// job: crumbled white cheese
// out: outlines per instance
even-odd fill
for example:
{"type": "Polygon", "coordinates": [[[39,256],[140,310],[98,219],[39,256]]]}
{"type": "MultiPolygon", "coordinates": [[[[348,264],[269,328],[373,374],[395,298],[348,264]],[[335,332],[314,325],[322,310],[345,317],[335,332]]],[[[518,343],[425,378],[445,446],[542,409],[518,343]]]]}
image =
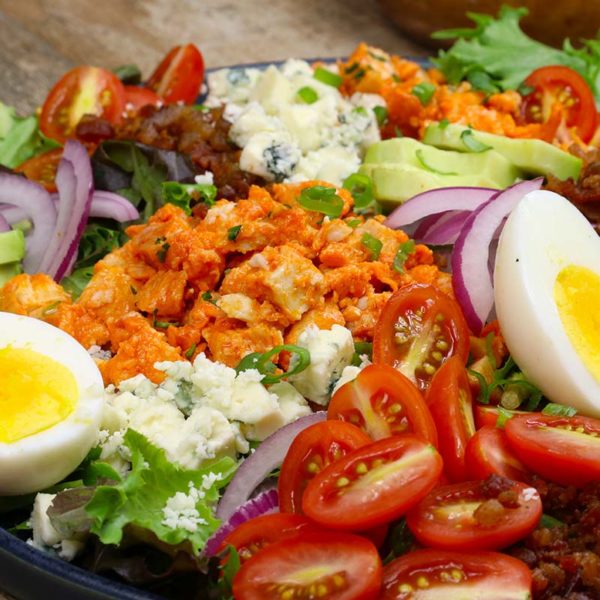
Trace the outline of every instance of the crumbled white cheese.
{"type": "Polygon", "coordinates": [[[207,185],[213,185],[214,183],[214,174],[210,171],[206,171],[205,173],[198,175],[196,175],[194,179],[196,184],[202,185],[206,184],[207,185]]]}
{"type": "Polygon", "coordinates": [[[173,496],[168,499],[163,511],[164,518],[161,523],[166,527],[170,529],[182,529],[191,533],[196,532],[199,525],[208,525],[207,521],[201,517],[196,507],[197,503],[205,494],[190,485],[190,490],[188,494],[182,492],[178,492],[173,496]]]}
{"type": "Polygon", "coordinates": [[[91,357],[97,360],[107,360],[112,357],[112,353],[108,350],[104,350],[98,345],[92,345],[87,351],[91,357]]]}
{"type": "MultiPolygon", "coordinates": [[[[296,375],[292,376],[289,380],[303,396],[316,403],[322,405],[327,405],[334,386],[345,368],[350,364],[354,351],[354,345],[351,331],[335,323],[330,330],[322,330],[313,325],[306,328],[298,338],[297,345],[308,350],[310,354],[311,362],[308,368],[296,375]]],[[[294,356],[291,361],[298,359],[294,356]]]]}
{"type": "Polygon", "coordinates": [[[357,377],[361,370],[359,366],[349,365],[344,368],[340,377],[334,386],[333,390],[332,395],[336,393],[343,385],[352,381],[357,377]]]}

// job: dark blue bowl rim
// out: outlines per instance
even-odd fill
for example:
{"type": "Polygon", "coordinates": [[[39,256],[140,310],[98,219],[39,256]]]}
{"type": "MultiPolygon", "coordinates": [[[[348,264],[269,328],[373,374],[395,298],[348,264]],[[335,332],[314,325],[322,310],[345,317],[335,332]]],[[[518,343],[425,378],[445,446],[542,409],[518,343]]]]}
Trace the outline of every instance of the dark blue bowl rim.
{"type": "MultiPolygon", "coordinates": [[[[161,597],[132,586],[109,579],[76,566],[48,553],[41,551],[20,539],[14,536],[0,526],[0,553],[5,552],[26,563],[30,566],[32,577],[36,571],[42,571],[45,575],[64,580],[84,589],[92,589],[96,592],[121,600],[159,600],[161,597]]],[[[285,60],[266,61],[243,64],[227,65],[207,69],[207,74],[224,68],[239,69],[256,68],[263,69],[272,64],[277,65],[283,64],[285,60]]],[[[305,59],[310,63],[317,62],[331,63],[340,59],[335,57],[318,57],[305,59]]],[[[424,66],[428,65],[428,60],[423,57],[406,57],[424,66]]]]}

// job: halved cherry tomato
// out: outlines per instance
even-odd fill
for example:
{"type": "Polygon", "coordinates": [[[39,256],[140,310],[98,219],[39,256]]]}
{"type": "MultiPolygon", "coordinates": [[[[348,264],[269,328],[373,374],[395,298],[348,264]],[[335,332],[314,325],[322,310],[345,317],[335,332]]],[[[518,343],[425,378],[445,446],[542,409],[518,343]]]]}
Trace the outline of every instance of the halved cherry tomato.
{"type": "Polygon", "coordinates": [[[327,466],[353,450],[371,443],[369,436],[356,426],[340,421],[329,420],[317,423],[301,431],[292,442],[281,467],[278,486],[280,511],[302,513],[302,496],[307,484],[313,477],[327,466]]]}
{"type": "Polygon", "coordinates": [[[436,488],[406,515],[407,526],[421,544],[441,549],[464,550],[493,550],[503,548],[528,535],[538,524],[542,514],[542,503],[537,490],[522,483],[499,478],[487,480],[491,483],[477,481],[460,483],[436,488]],[[498,480],[502,485],[495,485],[498,480]]]}
{"type": "Polygon", "coordinates": [[[442,470],[442,458],[433,446],[412,435],[403,435],[380,440],[356,450],[330,465],[312,479],[305,490],[302,505],[305,514],[314,521],[335,529],[365,530],[371,527],[387,523],[401,516],[424,497],[434,486],[442,470]]]}
{"type": "Polygon", "coordinates": [[[74,137],[75,128],[84,113],[99,116],[113,124],[119,123],[122,117],[124,106],[124,88],[120,80],[111,72],[101,68],[89,66],[80,66],[69,71],[57,82],[48,95],[42,107],[40,118],[40,129],[47,136],[63,143],[67,138],[74,137]]]}
{"type": "Polygon", "coordinates": [[[56,192],[57,188],[55,183],[55,179],[57,168],[63,153],[63,148],[55,148],[53,149],[28,159],[14,170],[22,173],[29,179],[37,182],[44,186],[50,192],[56,192]]]}
{"type": "Polygon", "coordinates": [[[374,545],[363,537],[343,533],[326,532],[318,534],[309,534],[275,543],[261,551],[243,564],[233,580],[233,594],[236,600],[280,600],[288,598],[325,598],[333,600],[369,600],[378,598],[381,585],[382,569],[381,561],[374,545]]]}
{"type": "Polygon", "coordinates": [[[513,417],[506,422],[505,428],[510,446],[521,461],[535,473],[549,480],[565,485],[582,486],[589,482],[600,480],[600,420],[582,416],[566,417],[543,415],[538,412],[513,417]]]}
{"type": "Polygon", "coordinates": [[[150,77],[147,83],[148,87],[154,91],[167,103],[182,102],[188,104],[193,104],[198,96],[204,76],[204,62],[202,54],[194,44],[188,44],[184,46],[177,46],[171,49],[150,77]]]}
{"type": "Polygon", "coordinates": [[[439,367],[452,355],[458,355],[465,365],[469,351],[469,330],[458,303],[432,286],[416,284],[399,288],[390,298],[383,310],[375,329],[373,344],[373,354],[374,362],[393,366],[410,379],[422,390],[428,387],[432,377],[439,367]]]}
{"type": "Polygon", "coordinates": [[[508,555],[494,552],[484,552],[470,553],[425,549],[408,553],[384,566],[382,600],[420,600],[465,599],[506,600],[510,598],[525,600],[531,597],[532,573],[525,563],[508,555]]]}
{"type": "MultiPolygon", "coordinates": [[[[476,428],[479,429],[485,426],[490,426],[497,427],[498,420],[500,416],[500,412],[498,406],[480,404],[476,403],[474,406],[474,415],[476,428]]],[[[531,414],[524,411],[503,409],[504,412],[511,416],[522,414],[531,414]]]]}
{"type": "Polygon", "coordinates": [[[376,364],[365,367],[354,380],[344,385],[333,395],[328,408],[328,418],[347,421],[361,428],[374,440],[376,440],[403,433],[411,433],[436,446],[438,441],[434,422],[421,394],[410,380],[390,366],[376,364]]]}
{"type": "Polygon", "coordinates": [[[136,111],[148,105],[159,106],[162,102],[160,96],[150,89],[145,87],[130,85],[124,86],[125,100],[125,109],[128,110],[136,111]]]}
{"type": "Polygon", "coordinates": [[[433,378],[426,397],[426,401],[436,426],[438,434],[438,447],[444,459],[444,471],[450,481],[455,482],[464,481],[468,478],[465,463],[465,449],[470,438],[475,432],[471,392],[466,370],[459,356],[452,356],[440,368],[433,378]]]}
{"type": "Polygon", "coordinates": [[[280,513],[274,513],[257,517],[244,522],[225,537],[221,545],[221,549],[225,549],[229,545],[234,546],[238,553],[242,563],[270,544],[310,532],[317,532],[320,528],[301,515],[280,513]]]}
{"type": "Polygon", "coordinates": [[[525,85],[535,89],[525,97],[523,106],[525,117],[530,122],[547,122],[550,118],[554,104],[559,102],[566,114],[566,125],[577,129],[579,137],[585,142],[589,142],[596,130],[597,118],[597,112],[593,94],[585,79],[571,68],[561,65],[538,68],[529,75],[525,81],[525,85]]]}
{"type": "Polygon", "coordinates": [[[517,481],[528,482],[531,478],[531,473],[514,454],[509,445],[505,432],[495,426],[488,425],[479,429],[468,442],[465,454],[465,461],[468,475],[470,479],[487,479],[490,475],[495,474],[517,481]]]}

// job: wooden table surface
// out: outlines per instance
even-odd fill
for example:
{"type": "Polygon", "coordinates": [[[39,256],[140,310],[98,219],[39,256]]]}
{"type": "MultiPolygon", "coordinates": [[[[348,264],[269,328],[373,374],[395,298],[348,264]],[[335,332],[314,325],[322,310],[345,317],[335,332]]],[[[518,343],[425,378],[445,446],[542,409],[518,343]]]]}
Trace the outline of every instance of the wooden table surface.
{"type": "MultiPolygon", "coordinates": [[[[200,47],[208,67],[293,57],[338,56],[348,54],[361,39],[400,55],[427,55],[426,51],[403,38],[379,11],[374,0],[6,0],[0,0],[0,101],[16,107],[20,113],[26,114],[41,104],[53,83],[67,70],[79,64],[92,64],[109,68],[128,63],[136,63],[147,75],[170,48],[181,43],[194,42],[200,47]]],[[[0,600],[8,599],[0,590],[0,600]]]]}

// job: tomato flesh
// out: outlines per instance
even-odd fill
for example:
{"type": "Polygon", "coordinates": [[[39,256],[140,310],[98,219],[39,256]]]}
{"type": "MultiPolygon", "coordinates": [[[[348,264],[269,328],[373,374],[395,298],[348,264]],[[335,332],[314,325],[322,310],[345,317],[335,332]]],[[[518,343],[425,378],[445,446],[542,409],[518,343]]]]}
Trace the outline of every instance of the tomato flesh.
{"type": "Polygon", "coordinates": [[[233,594],[236,600],[281,600],[289,598],[326,598],[334,600],[373,600],[378,597],[381,585],[382,569],[381,561],[374,545],[363,537],[341,533],[326,532],[318,534],[309,534],[275,543],[261,551],[243,564],[233,580],[233,594]]]}
{"type": "Polygon", "coordinates": [[[524,111],[526,120],[534,122],[549,122],[554,107],[558,104],[565,113],[567,126],[576,128],[579,136],[584,142],[589,142],[595,133],[597,122],[597,112],[593,94],[584,78],[575,71],[565,66],[547,66],[534,70],[525,81],[525,85],[530,87],[534,90],[524,98],[524,111]]]}
{"type": "Polygon", "coordinates": [[[369,436],[360,429],[351,424],[340,421],[324,421],[313,425],[300,432],[291,444],[281,467],[278,486],[280,511],[291,513],[302,513],[302,496],[309,481],[318,473],[326,467],[351,451],[371,443],[369,436]]]}
{"type": "Polygon", "coordinates": [[[451,482],[459,482],[468,479],[465,461],[465,451],[469,440],[475,431],[472,403],[471,390],[466,370],[458,356],[453,356],[446,361],[434,376],[427,394],[426,400],[438,432],[438,447],[444,459],[444,471],[451,482]]]}
{"type": "Polygon", "coordinates": [[[475,553],[446,551],[427,549],[411,552],[396,559],[384,567],[382,600],[439,600],[444,599],[527,600],[531,597],[532,575],[526,564],[516,558],[496,552],[479,552],[475,553]]]}
{"type": "Polygon", "coordinates": [[[125,100],[125,109],[128,111],[138,111],[142,108],[149,105],[158,106],[162,103],[161,97],[151,89],[139,86],[129,85],[124,86],[125,100]]]}
{"type": "Polygon", "coordinates": [[[420,392],[410,380],[390,366],[377,364],[368,366],[361,371],[356,379],[344,385],[333,395],[328,408],[328,418],[350,422],[363,430],[374,440],[382,439],[394,435],[411,433],[434,445],[437,445],[437,433],[430,413],[420,392]]]}
{"type": "Polygon", "coordinates": [[[551,481],[565,485],[583,486],[587,483],[600,480],[600,420],[582,416],[564,417],[544,415],[537,412],[513,417],[506,422],[505,429],[510,446],[522,463],[535,473],[551,481]]]}
{"type": "Polygon", "coordinates": [[[310,481],[304,493],[302,505],[305,514],[313,520],[333,529],[342,529],[358,531],[387,523],[401,516],[424,497],[434,486],[442,470],[442,458],[433,446],[410,434],[383,439],[354,451],[327,467],[310,481]]]}
{"type": "Polygon", "coordinates": [[[24,162],[15,169],[16,172],[21,172],[29,179],[37,182],[44,186],[45,189],[50,192],[57,192],[55,178],[59,163],[63,153],[63,148],[55,148],[33,157],[24,162]]]}
{"type": "Polygon", "coordinates": [[[147,86],[161,97],[167,103],[182,102],[186,104],[193,104],[198,96],[204,76],[204,62],[202,54],[194,44],[188,44],[184,46],[177,46],[171,49],[153,73],[147,82],[147,86]]]}
{"type": "Polygon", "coordinates": [[[442,549],[461,550],[494,550],[503,548],[519,540],[529,534],[538,524],[542,514],[542,502],[536,489],[519,482],[492,478],[486,482],[475,481],[437,487],[406,515],[407,525],[418,540],[424,545],[442,549]],[[497,481],[502,485],[496,486],[497,481]]]}
{"type": "Polygon", "coordinates": [[[510,448],[506,434],[503,430],[493,426],[484,426],[478,430],[468,442],[465,453],[465,461],[468,475],[470,479],[484,479],[494,474],[518,481],[528,482],[531,478],[531,473],[515,455],[510,448]]]}
{"type": "Polygon", "coordinates": [[[125,100],[123,84],[112,72],[100,68],[89,66],[80,66],[69,71],[57,82],[48,95],[41,110],[40,119],[40,129],[45,135],[62,143],[75,135],[75,129],[81,118],[86,114],[98,116],[114,124],[119,123],[122,118],[125,100]]]}
{"type": "MultiPolygon", "coordinates": [[[[479,429],[485,426],[497,427],[500,414],[498,406],[479,404],[474,405],[474,415],[476,428],[479,429]]],[[[503,409],[503,412],[510,417],[521,414],[528,414],[524,411],[503,409]]]]}
{"type": "Polygon", "coordinates": [[[455,301],[432,286],[417,284],[400,288],[390,298],[383,310],[375,329],[373,343],[373,354],[374,362],[393,366],[410,379],[422,390],[427,388],[435,372],[452,355],[458,355],[465,365],[468,356],[469,348],[469,330],[460,308],[455,301]]]}

